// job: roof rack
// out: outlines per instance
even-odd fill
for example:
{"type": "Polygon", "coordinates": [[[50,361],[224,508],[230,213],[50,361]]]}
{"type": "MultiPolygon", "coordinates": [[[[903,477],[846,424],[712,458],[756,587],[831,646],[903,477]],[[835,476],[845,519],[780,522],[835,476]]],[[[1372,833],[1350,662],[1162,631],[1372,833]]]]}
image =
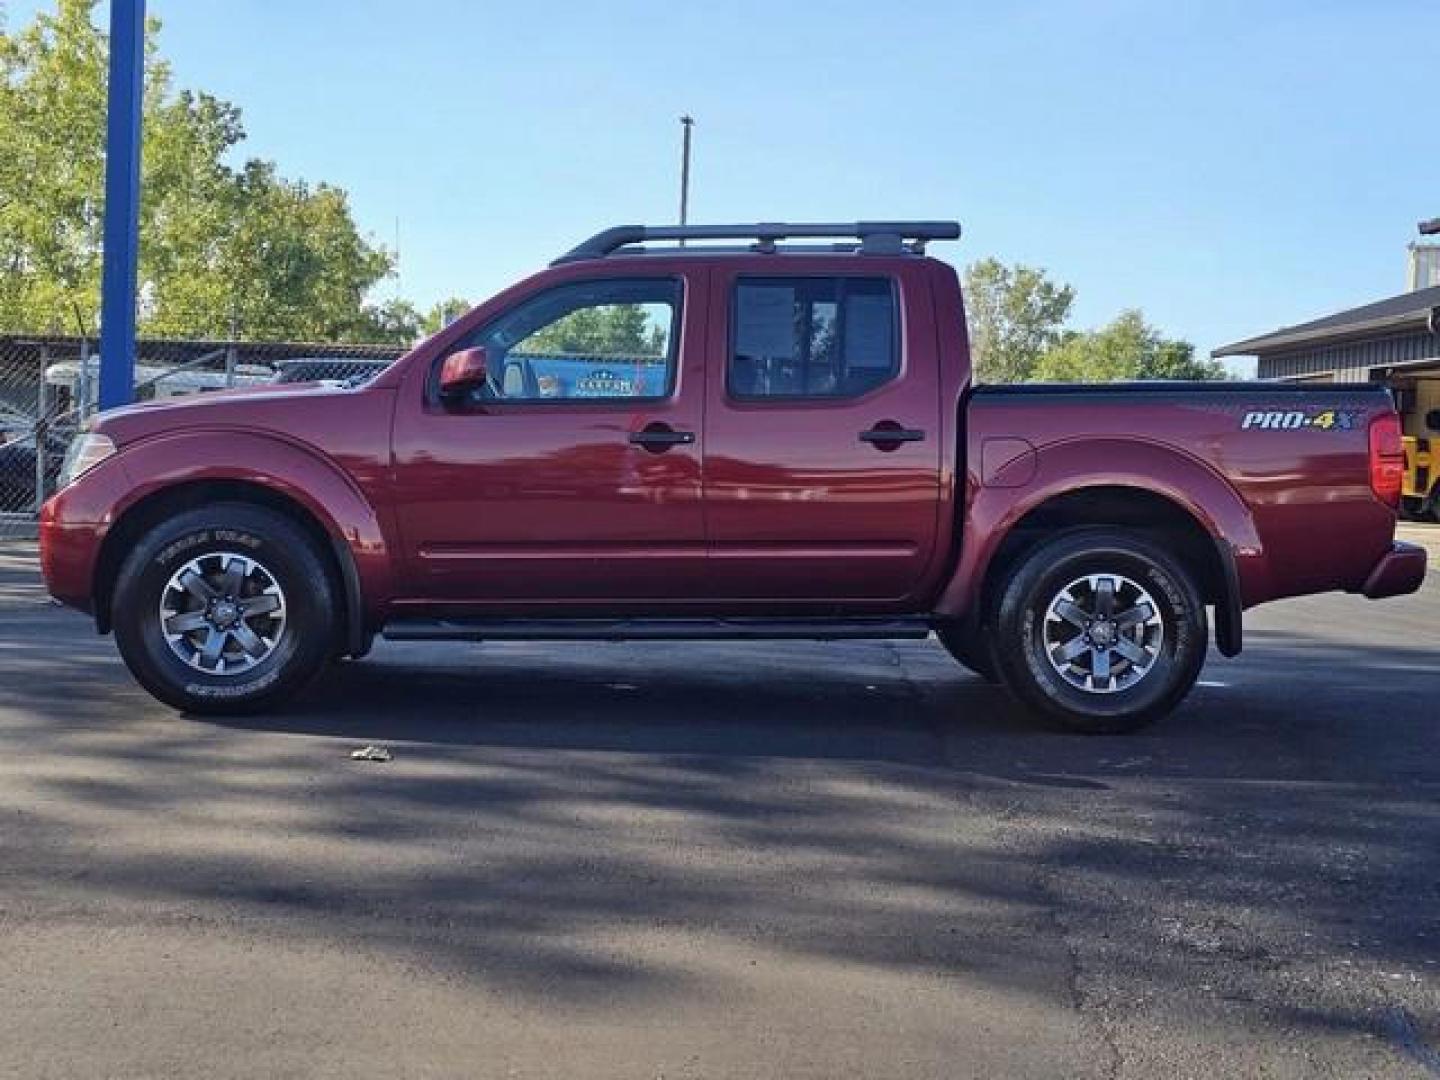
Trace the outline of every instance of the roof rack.
{"type": "Polygon", "coordinates": [[[922,253],[927,240],[957,240],[961,234],[960,223],[952,221],[875,221],[847,223],[764,223],[731,225],[617,226],[601,231],[555,260],[552,265],[601,258],[614,254],[635,254],[644,250],[633,246],[650,240],[673,240],[682,243],[688,240],[749,240],[754,242],[749,251],[771,253],[777,252],[777,241],[793,239],[852,239],[860,241],[857,246],[839,246],[830,250],[853,251],[866,255],[895,255],[907,252],[922,253]]]}

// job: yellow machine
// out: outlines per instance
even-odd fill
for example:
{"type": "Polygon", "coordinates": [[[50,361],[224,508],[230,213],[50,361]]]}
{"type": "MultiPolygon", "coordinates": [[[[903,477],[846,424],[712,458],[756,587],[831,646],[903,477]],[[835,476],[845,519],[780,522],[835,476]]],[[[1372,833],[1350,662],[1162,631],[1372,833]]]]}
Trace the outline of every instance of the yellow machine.
{"type": "Polygon", "coordinates": [[[1436,464],[1440,449],[1440,440],[1406,435],[1403,439],[1405,458],[1405,468],[1402,493],[1406,516],[1417,518],[1429,517],[1440,521],[1440,486],[1437,482],[1436,464]]]}
{"type": "Polygon", "coordinates": [[[1440,520],[1440,377],[1426,373],[1394,380],[1391,385],[1402,416],[1404,435],[1405,468],[1402,492],[1404,513],[1410,518],[1440,520]]]}

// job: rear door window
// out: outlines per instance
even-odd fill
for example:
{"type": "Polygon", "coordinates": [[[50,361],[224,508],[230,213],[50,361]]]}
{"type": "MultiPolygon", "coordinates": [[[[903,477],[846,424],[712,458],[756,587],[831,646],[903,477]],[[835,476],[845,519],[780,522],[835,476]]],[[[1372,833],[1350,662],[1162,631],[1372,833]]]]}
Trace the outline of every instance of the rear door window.
{"type": "Polygon", "coordinates": [[[732,338],[727,380],[730,396],[741,399],[848,398],[858,397],[894,378],[899,368],[897,304],[893,282],[886,278],[837,277],[741,278],[735,286],[732,308],[732,338]]]}

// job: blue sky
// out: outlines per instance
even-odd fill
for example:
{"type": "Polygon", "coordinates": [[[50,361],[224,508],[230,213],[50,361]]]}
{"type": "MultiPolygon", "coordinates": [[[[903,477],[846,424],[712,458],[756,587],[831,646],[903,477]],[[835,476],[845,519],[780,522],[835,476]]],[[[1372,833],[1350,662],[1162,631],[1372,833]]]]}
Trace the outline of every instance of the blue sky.
{"type": "MultiPolygon", "coordinates": [[[[424,304],[451,293],[482,298],[604,224],[674,220],[680,113],[697,117],[692,221],[959,216],[967,237],[935,252],[957,263],[988,255],[1042,266],[1078,289],[1074,325],[1097,326],[1128,306],[1203,348],[1402,290],[1405,247],[1419,218],[1440,215],[1440,150],[1433,114],[1440,4],[1415,2],[981,3],[728,2],[724,4],[322,0],[150,0],[180,84],[206,89],[241,105],[249,135],[246,153],[276,159],[285,173],[347,187],[362,228],[390,246],[399,220],[402,292],[424,304]]],[[[10,26],[21,25],[40,4],[9,0],[10,26]]]]}

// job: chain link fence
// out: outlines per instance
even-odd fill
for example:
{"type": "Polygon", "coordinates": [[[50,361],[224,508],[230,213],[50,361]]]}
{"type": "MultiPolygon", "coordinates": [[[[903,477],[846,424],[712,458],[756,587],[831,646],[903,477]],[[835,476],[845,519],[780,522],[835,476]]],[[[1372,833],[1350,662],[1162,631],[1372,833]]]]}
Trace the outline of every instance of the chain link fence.
{"type": "MultiPolygon", "coordinates": [[[[54,335],[0,334],[0,539],[34,537],[40,507],[55,491],[69,442],[97,407],[100,368],[97,341],[89,338],[54,335]]],[[[374,377],[405,350],[400,345],[322,344],[280,342],[143,339],[137,345],[135,400],[146,400],[272,383],[322,382],[355,386],[374,377]]]]}

